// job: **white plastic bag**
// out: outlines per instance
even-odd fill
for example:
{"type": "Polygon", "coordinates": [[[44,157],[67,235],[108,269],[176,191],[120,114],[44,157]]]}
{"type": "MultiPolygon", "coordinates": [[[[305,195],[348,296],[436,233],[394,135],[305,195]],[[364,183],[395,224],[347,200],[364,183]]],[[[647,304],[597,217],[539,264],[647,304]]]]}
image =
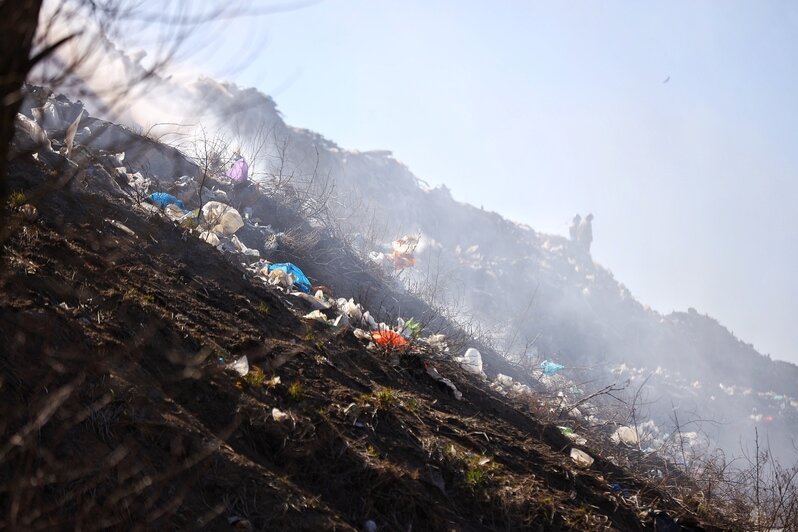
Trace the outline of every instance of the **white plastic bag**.
{"type": "Polygon", "coordinates": [[[242,377],[246,375],[249,371],[249,367],[248,360],[246,354],[233,362],[229,364],[227,364],[226,368],[236,372],[242,377]]]}
{"type": "Polygon", "coordinates": [[[571,459],[575,462],[577,466],[584,468],[588,468],[592,465],[594,461],[593,457],[582,451],[576,448],[572,448],[570,454],[571,459]]]}
{"type": "Polygon", "coordinates": [[[481,354],[476,348],[469,348],[462,357],[457,357],[456,360],[461,366],[469,372],[479,376],[484,375],[481,354]]]}
{"type": "Polygon", "coordinates": [[[622,443],[629,446],[635,446],[639,443],[639,439],[636,431],[631,427],[625,426],[621,426],[615,431],[611,437],[611,439],[614,443],[618,444],[622,443]]]}
{"type": "Polygon", "coordinates": [[[209,231],[205,231],[200,234],[199,238],[214,247],[218,246],[220,244],[220,240],[216,234],[209,231]]]}
{"type": "Polygon", "coordinates": [[[211,226],[211,230],[229,236],[233,235],[237,231],[245,225],[237,210],[230,206],[216,201],[211,201],[203,205],[202,211],[203,216],[207,224],[211,226]]]}

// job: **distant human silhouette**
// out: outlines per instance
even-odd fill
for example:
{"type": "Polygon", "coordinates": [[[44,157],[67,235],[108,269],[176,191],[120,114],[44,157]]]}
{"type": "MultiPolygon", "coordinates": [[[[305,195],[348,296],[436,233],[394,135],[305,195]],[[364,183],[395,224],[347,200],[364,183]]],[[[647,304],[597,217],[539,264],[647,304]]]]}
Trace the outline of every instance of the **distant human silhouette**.
{"type": "Polygon", "coordinates": [[[578,233],[579,228],[581,220],[581,216],[578,214],[576,214],[573,219],[571,225],[569,229],[570,236],[570,240],[575,243],[577,241],[578,233]]]}
{"type": "Polygon", "coordinates": [[[585,253],[589,253],[593,237],[592,232],[592,224],[593,214],[588,214],[583,220],[578,213],[577,215],[575,215],[569,228],[570,240],[577,250],[585,253]]]}
{"type": "Polygon", "coordinates": [[[593,216],[591,212],[580,224],[578,229],[577,238],[580,247],[584,252],[589,253],[593,238],[592,231],[592,222],[593,216]]]}

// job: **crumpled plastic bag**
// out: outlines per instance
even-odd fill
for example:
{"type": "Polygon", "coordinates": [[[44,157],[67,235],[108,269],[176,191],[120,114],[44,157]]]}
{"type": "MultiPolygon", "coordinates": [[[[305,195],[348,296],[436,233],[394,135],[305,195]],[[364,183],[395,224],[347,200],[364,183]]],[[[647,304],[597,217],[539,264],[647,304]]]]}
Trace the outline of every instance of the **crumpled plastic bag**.
{"type": "Polygon", "coordinates": [[[245,255],[250,256],[259,257],[260,253],[257,249],[248,247],[239,240],[237,236],[232,236],[231,241],[232,243],[236,249],[236,250],[245,255]]]}
{"type": "Polygon", "coordinates": [[[621,426],[614,432],[610,438],[616,445],[622,443],[629,446],[636,446],[639,442],[638,435],[634,428],[627,426],[621,426]]]}
{"type": "Polygon", "coordinates": [[[249,371],[249,365],[248,360],[246,355],[245,355],[226,365],[227,369],[234,371],[241,376],[246,376],[249,371]]]}
{"type": "Polygon", "coordinates": [[[268,283],[271,285],[281,287],[287,289],[294,285],[294,277],[290,274],[283,270],[279,269],[271,270],[270,271],[268,266],[262,269],[268,271],[268,283]]]}
{"type": "Polygon", "coordinates": [[[441,352],[448,352],[449,348],[445,340],[445,335],[441,334],[434,334],[422,339],[426,343],[435,349],[441,352]]]}
{"type": "Polygon", "coordinates": [[[481,353],[476,348],[469,348],[462,357],[458,357],[455,359],[464,369],[473,374],[480,376],[484,376],[481,353]]]}
{"type": "Polygon", "coordinates": [[[231,237],[237,231],[244,226],[243,220],[237,210],[230,206],[216,201],[210,201],[203,205],[202,210],[203,217],[207,224],[211,226],[211,230],[231,237]]]}
{"type": "Polygon", "coordinates": [[[42,149],[48,152],[53,152],[51,143],[44,130],[38,123],[17,112],[15,124],[17,132],[14,137],[15,142],[21,150],[29,150],[34,151],[42,149]],[[19,135],[24,133],[24,138],[19,135]]]}
{"type": "Polygon", "coordinates": [[[307,302],[316,309],[321,310],[326,310],[330,308],[330,304],[324,300],[323,296],[319,297],[319,290],[315,297],[300,291],[294,291],[289,294],[307,302]]]}
{"type": "Polygon", "coordinates": [[[571,459],[574,461],[577,466],[584,468],[588,468],[594,463],[594,458],[582,451],[576,448],[572,448],[570,454],[571,459]]]}
{"type": "Polygon", "coordinates": [[[369,332],[367,332],[359,328],[355,328],[353,331],[353,335],[359,339],[365,341],[370,341],[372,338],[369,332]]]}
{"type": "Polygon", "coordinates": [[[562,434],[572,441],[578,445],[584,445],[587,443],[587,439],[574,432],[570,427],[558,426],[562,434]]]}
{"type": "Polygon", "coordinates": [[[184,203],[173,195],[168,193],[162,192],[155,192],[149,195],[149,200],[156,205],[164,209],[170,205],[175,205],[180,208],[184,213],[186,209],[184,203]]]}
{"type": "Polygon", "coordinates": [[[311,288],[311,284],[309,280],[302,271],[302,270],[292,263],[279,263],[275,264],[270,264],[268,267],[270,273],[276,270],[282,270],[294,277],[294,285],[302,291],[302,292],[309,293],[311,288]]]}
{"type": "Polygon", "coordinates": [[[551,376],[556,374],[564,368],[564,366],[550,361],[546,360],[540,363],[540,367],[545,375],[551,376]]]}
{"type": "Polygon", "coordinates": [[[271,412],[272,416],[272,417],[275,421],[280,422],[290,419],[290,414],[285,413],[278,409],[279,408],[274,407],[271,412]]]}
{"type": "Polygon", "coordinates": [[[462,400],[463,395],[456,387],[453,382],[449,379],[444,377],[433,367],[427,362],[425,362],[426,373],[432,378],[436,381],[441,383],[447,387],[452,393],[456,400],[462,400]]]}
{"type": "Polygon", "coordinates": [[[173,221],[177,221],[181,220],[185,213],[178,205],[174,204],[168,204],[164,209],[164,213],[169,219],[173,221]]]}
{"type": "Polygon", "coordinates": [[[330,323],[327,317],[324,313],[319,310],[313,310],[313,311],[303,316],[303,318],[311,320],[319,321],[326,324],[330,323]]]}
{"type": "Polygon", "coordinates": [[[220,244],[220,240],[218,236],[214,233],[209,231],[204,231],[199,235],[199,239],[202,240],[215,247],[220,244]]]}
{"type": "Polygon", "coordinates": [[[360,305],[356,304],[353,299],[346,300],[345,298],[339,298],[337,301],[337,305],[340,311],[348,316],[354,322],[358,323],[362,320],[363,316],[363,312],[360,305]]]}

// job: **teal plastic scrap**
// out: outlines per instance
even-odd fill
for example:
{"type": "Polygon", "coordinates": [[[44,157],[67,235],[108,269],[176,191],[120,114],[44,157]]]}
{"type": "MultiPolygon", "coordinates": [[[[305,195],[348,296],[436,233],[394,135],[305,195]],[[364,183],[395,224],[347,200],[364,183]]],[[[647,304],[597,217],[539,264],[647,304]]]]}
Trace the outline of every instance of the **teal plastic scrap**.
{"type": "Polygon", "coordinates": [[[150,194],[149,198],[153,203],[162,208],[164,208],[168,205],[173,204],[175,205],[185,212],[186,208],[183,202],[172,195],[164,192],[157,192],[150,194]]]}
{"type": "Polygon", "coordinates": [[[564,369],[564,366],[550,361],[546,360],[540,363],[540,367],[545,375],[550,376],[557,374],[560,370],[564,369]]]}

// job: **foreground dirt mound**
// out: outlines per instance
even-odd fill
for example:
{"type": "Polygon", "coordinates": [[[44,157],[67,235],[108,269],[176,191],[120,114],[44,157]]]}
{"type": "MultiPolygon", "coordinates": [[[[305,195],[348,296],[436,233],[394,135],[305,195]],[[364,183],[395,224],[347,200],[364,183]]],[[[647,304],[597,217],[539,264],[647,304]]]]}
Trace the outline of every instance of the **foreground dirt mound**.
{"type": "MultiPolygon", "coordinates": [[[[539,423],[526,407],[487,391],[455,365],[420,349],[401,354],[370,350],[350,333],[296,317],[307,312],[299,300],[251,281],[241,267],[163,218],[139,214],[122,201],[78,191],[56,190],[39,202],[35,222],[13,213],[11,235],[3,248],[0,287],[0,402],[0,529],[57,529],[364,530],[597,530],[721,530],[723,522],[703,523],[694,512],[644,480],[635,478],[597,456],[591,468],[579,469],[569,455],[573,444],[555,427],[539,423]],[[452,380],[464,396],[460,401],[427,374],[428,365],[452,380]],[[254,369],[243,379],[224,365],[245,354],[254,369]]],[[[12,167],[11,190],[28,190],[42,177],[42,169],[31,158],[12,167]]]]}

